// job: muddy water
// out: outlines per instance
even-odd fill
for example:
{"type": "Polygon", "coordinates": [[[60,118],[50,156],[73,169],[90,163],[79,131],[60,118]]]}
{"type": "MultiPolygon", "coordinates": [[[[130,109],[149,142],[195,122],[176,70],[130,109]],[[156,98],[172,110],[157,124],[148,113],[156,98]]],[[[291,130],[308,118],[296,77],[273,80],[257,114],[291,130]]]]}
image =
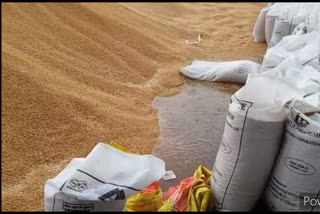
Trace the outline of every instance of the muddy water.
{"type": "Polygon", "coordinates": [[[170,186],[177,185],[184,178],[192,176],[197,167],[201,164],[205,166],[211,170],[214,160],[219,148],[222,137],[226,115],[231,94],[224,93],[212,88],[199,85],[188,86],[182,93],[175,96],[169,97],[156,97],[152,103],[154,107],[158,109],[158,114],[160,126],[160,144],[154,148],[153,154],[162,159],[166,162],[166,169],[174,171],[178,179],[168,181],[162,181],[161,186],[165,192],[170,186]]]}

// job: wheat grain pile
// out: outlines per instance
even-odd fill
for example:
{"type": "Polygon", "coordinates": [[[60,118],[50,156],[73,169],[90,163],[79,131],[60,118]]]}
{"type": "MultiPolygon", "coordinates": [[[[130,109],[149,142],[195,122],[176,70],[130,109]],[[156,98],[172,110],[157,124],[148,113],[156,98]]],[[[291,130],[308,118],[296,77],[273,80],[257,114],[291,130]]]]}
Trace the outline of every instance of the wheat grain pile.
{"type": "MultiPolygon", "coordinates": [[[[133,152],[150,153],[159,135],[157,111],[150,105],[154,97],[164,95],[168,88],[175,86],[168,95],[179,93],[189,80],[179,74],[179,68],[189,63],[194,59],[211,60],[226,60],[247,59],[260,62],[266,50],[266,45],[253,43],[252,30],[256,19],[264,3],[2,3],[2,211],[36,211],[43,210],[44,184],[46,180],[57,175],[72,158],[86,156],[97,142],[115,140],[133,152]],[[184,39],[196,39],[200,32],[205,36],[199,45],[186,45],[184,39]]],[[[220,88],[234,90],[240,86],[230,84],[214,84],[220,88]]]]}

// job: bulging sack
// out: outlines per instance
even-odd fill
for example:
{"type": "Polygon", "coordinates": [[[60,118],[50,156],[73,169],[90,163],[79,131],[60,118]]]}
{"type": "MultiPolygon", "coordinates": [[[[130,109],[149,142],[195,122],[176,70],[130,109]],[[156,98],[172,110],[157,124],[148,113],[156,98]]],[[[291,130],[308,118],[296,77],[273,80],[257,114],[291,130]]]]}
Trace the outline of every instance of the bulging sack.
{"type": "Polygon", "coordinates": [[[302,3],[275,3],[270,7],[266,15],[265,28],[265,35],[266,41],[269,45],[274,31],[276,19],[277,20],[283,20],[287,21],[291,23],[292,18],[298,13],[300,6],[301,8],[302,3]]]}
{"type": "Polygon", "coordinates": [[[260,64],[252,61],[244,60],[225,62],[213,62],[194,60],[191,65],[181,68],[180,72],[186,76],[195,79],[200,80],[215,81],[230,82],[245,83],[247,78],[248,74],[252,73],[255,74],[260,70],[260,64]]]}
{"type": "Polygon", "coordinates": [[[254,41],[257,42],[267,42],[268,44],[271,39],[274,28],[275,21],[276,19],[287,20],[289,16],[293,16],[290,14],[293,14],[297,9],[297,4],[295,3],[287,4],[289,3],[268,3],[268,6],[266,7],[261,10],[254,27],[253,32],[254,41]]]}
{"type": "Polygon", "coordinates": [[[313,31],[313,32],[307,34],[301,35],[292,35],[284,37],[282,40],[273,47],[268,49],[264,57],[260,70],[262,72],[272,69],[279,65],[282,61],[290,57],[297,57],[299,60],[299,64],[304,65],[309,65],[313,67],[318,71],[320,71],[320,32],[313,31]]]}
{"type": "Polygon", "coordinates": [[[275,45],[282,40],[283,37],[293,34],[294,29],[300,24],[305,22],[305,21],[311,13],[317,12],[318,11],[316,10],[320,8],[320,4],[314,4],[313,7],[309,5],[301,3],[292,8],[296,8],[296,10],[292,10],[291,5],[288,5],[288,14],[285,15],[287,16],[280,16],[275,18],[274,23],[273,31],[270,40],[270,42],[268,42],[270,48],[271,47],[275,45]]]}
{"type": "Polygon", "coordinates": [[[320,92],[311,96],[304,100],[295,100],[289,105],[290,112],[286,126],[285,134],[280,152],[269,180],[265,195],[266,203],[272,211],[320,211],[320,204],[314,203],[310,203],[311,200],[320,201],[320,115],[320,92]]]}
{"type": "Polygon", "coordinates": [[[312,12],[309,16],[305,21],[301,23],[294,29],[292,34],[295,35],[300,35],[312,32],[313,31],[320,31],[320,8],[312,12]]]}
{"type": "Polygon", "coordinates": [[[286,60],[278,67],[265,73],[249,75],[246,85],[234,94],[231,98],[222,141],[213,168],[211,182],[212,188],[215,195],[215,201],[217,210],[222,211],[251,211],[262,194],[270,174],[279,149],[288,112],[283,106],[288,101],[296,97],[301,98],[307,94],[317,92],[320,88],[320,84],[311,80],[300,68],[290,69],[290,65],[294,66],[290,61],[286,60]]]}
{"type": "Polygon", "coordinates": [[[253,32],[254,40],[257,42],[262,42],[266,41],[270,47],[274,46],[277,42],[281,41],[284,36],[291,35],[296,27],[307,19],[310,14],[315,12],[316,10],[320,8],[320,3],[275,3],[262,9],[257,19],[253,32]],[[264,35],[261,33],[264,32],[264,35]]]}
{"type": "Polygon", "coordinates": [[[266,7],[261,10],[254,27],[253,31],[253,35],[254,41],[258,43],[267,41],[266,40],[265,35],[265,29],[266,15],[268,11],[268,8],[266,7]]]}
{"type": "Polygon", "coordinates": [[[283,20],[276,18],[273,31],[270,42],[269,43],[269,47],[273,47],[274,46],[279,42],[281,41],[283,37],[289,35],[290,33],[290,28],[291,26],[289,21],[285,20],[283,20]]]}
{"type": "Polygon", "coordinates": [[[56,178],[48,180],[45,185],[45,211],[121,211],[124,207],[125,203],[125,199],[143,189],[152,183],[162,178],[165,173],[165,163],[161,160],[152,155],[136,155],[121,151],[108,144],[98,143],[86,158],[74,159],[70,163],[56,178]]]}

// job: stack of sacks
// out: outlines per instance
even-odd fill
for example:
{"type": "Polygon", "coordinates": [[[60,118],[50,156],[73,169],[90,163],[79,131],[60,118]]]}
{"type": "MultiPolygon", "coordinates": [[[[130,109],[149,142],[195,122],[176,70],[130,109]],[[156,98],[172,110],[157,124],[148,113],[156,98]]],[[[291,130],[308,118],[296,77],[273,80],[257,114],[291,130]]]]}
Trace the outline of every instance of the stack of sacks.
{"type": "Polygon", "coordinates": [[[268,7],[263,8],[261,11],[254,27],[253,34],[254,40],[257,42],[264,42],[266,41],[269,45],[271,47],[275,45],[285,36],[292,34],[296,26],[305,21],[310,15],[310,14],[317,13],[317,11],[320,7],[320,3],[275,3],[268,7]]]}
{"type": "Polygon", "coordinates": [[[294,57],[290,57],[286,59],[275,68],[259,74],[250,74],[245,86],[236,92],[231,98],[222,141],[213,167],[211,184],[215,197],[215,204],[218,211],[248,211],[252,210],[263,192],[280,148],[281,143],[285,126],[285,122],[288,117],[289,111],[285,107],[293,98],[301,99],[309,94],[315,93],[320,91],[320,73],[312,67],[308,65],[301,65],[298,58],[294,57]]]}
{"type": "Polygon", "coordinates": [[[320,166],[319,162],[320,158],[320,92],[305,97],[301,100],[298,99],[291,102],[288,107],[290,111],[286,126],[285,132],[281,149],[268,183],[265,194],[265,200],[268,207],[273,211],[309,211],[320,212],[320,206],[316,205],[316,201],[320,199],[319,190],[320,192],[320,166]]]}
{"type": "Polygon", "coordinates": [[[310,65],[320,72],[320,3],[290,3],[274,3],[263,9],[260,14],[256,23],[253,34],[256,42],[262,42],[267,41],[270,47],[264,57],[262,65],[252,61],[244,60],[225,62],[213,62],[194,60],[191,65],[181,68],[180,72],[186,76],[194,79],[201,80],[227,82],[245,83],[249,74],[257,74],[274,68],[287,58],[297,56],[301,65],[310,65]]]}
{"type": "Polygon", "coordinates": [[[293,35],[287,36],[280,41],[277,45],[269,49],[268,49],[261,66],[260,73],[274,68],[280,64],[284,60],[290,57],[297,56],[301,65],[310,65],[318,71],[320,71],[320,32],[314,31],[306,34],[298,35],[293,35]]]}

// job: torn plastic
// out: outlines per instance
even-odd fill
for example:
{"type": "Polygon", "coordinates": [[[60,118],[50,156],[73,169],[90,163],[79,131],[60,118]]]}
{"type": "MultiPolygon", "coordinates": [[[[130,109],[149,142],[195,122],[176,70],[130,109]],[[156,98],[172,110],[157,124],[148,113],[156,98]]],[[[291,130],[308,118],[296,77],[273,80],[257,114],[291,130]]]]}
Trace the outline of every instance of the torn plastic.
{"type": "Polygon", "coordinates": [[[192,39],[185,40],[185,43],[190,45],[193,44],[199,44],[202,40],[204,36],[201,32],[199,35],[198,33],[198,36],[196,40],[192,40],[192,39]]]}
{"type": "Polygon", "coordinates": [[[165,175],[163,176],[163,180],[168,181],[166,180],[171,180],[176,179],[176,176],[174,172],[170,170],[171,171],[166,171],[165,175]]]}

